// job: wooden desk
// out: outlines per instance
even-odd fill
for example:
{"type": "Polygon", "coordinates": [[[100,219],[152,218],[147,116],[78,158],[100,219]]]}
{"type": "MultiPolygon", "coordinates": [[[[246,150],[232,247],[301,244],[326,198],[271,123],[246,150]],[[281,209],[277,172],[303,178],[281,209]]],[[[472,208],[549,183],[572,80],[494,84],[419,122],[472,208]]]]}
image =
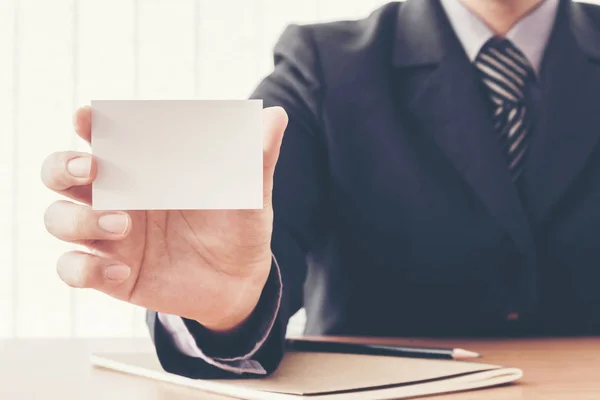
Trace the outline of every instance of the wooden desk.
{"type": "MultiPolygon", "coordinates": [[[[0,400],[128,400],[132,399],[151,400],[194,400],[199,399],[220,400],[224,398],[176,386],[93,368],[88,361],[91,351],[152,351],[152,344],[146,340],[84,340],[55,339],[33,340],[0,340],[0,400]]],[[[570,339],[509,340],[487,340],[401,341],[429,345],[441,344],[470,349],[484,354],[483,362],[523,368],[525,376],[517,385],[426,398],[435,400],[600,400],[600,338],[576,338],[570,339]]],[[[381,339],[380,343],[392,343],[395,341],[381,339]]]]}

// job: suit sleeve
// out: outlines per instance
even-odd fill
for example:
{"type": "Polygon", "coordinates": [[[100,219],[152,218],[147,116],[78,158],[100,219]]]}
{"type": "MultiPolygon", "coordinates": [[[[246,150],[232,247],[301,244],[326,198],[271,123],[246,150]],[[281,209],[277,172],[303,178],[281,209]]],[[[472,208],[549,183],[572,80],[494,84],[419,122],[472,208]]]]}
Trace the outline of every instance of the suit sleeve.
{"type": "Polygon", "coordinates": [[[227,338],[215,338],[187,323],[187,328],[200,352],[195,356],[189,351],[182,351],[182,346],[176,342],[174,330],[168,331],[153,312],[148,312],[148,323],[161,365],[169,372],[193,378],[231,378],[263,376],[277,370],[284,353],[284,339],[289,318],[301,308],[303,303],[303,288],[307,267],[307,255],[319,242],[327,228],[324,222],[326,191],[328,176],[326,143],[322,126],[321,103],[323,96],[318,51],[313,39],[311,27],[292,25],[284,31],[274,49],[274,71],[261,81],[250,97],[254,99],[262,99],[265,107],[280,106],[286,110],[289,118],[274,176],[273,202],[274,214],[272,244],[274,263],[270,278],[252,317],[255,325],[242,327],[243,335],[227,338]]]}

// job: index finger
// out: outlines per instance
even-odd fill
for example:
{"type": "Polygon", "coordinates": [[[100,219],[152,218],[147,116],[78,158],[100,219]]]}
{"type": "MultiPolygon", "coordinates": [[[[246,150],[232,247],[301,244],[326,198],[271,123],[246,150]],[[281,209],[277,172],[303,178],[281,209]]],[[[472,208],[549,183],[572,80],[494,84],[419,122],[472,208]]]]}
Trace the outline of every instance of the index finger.
{"type": "Polygon", "coordinates": [[[73,122],[76,133],[83,139],[87,142],[91,143],[91,106],[85,106],[77,109],[74,115],[73,122]]]}

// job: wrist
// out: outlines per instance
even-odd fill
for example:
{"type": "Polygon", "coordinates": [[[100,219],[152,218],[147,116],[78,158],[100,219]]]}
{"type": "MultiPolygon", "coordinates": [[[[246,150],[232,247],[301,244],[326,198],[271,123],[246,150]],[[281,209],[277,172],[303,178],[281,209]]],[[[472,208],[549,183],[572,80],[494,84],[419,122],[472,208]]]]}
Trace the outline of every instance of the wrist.
{"type": "MultiPolygon", "coordinates": [[[[236,333],[244,326],[245,326],[252,315],[258,303],[258,299],[257,300],[246,302],[250,306],[245,309],[235,313],[221,318],[212,322],[207,322],[203,323],[197,320],[195,321],[201,324],[207,329],[219,335],[231,335],[236,333]]],[[[260,294],[258,296],[260,299],[260,294]]]]}
{"type": "Polygon", "coordinates": [[[259,303],[270,274],[271,265],[269,262],[269,267],[264,269],[266,273],[261,270],[256,274],[237,279],[237,284],[230,285],[231,290],[229,290],[222,302],[223,306],[217,318],[211,321],[202,322],[198,320],[205,328],[221,335],[233,334],[246,325],[253,314],[259,303]]]}

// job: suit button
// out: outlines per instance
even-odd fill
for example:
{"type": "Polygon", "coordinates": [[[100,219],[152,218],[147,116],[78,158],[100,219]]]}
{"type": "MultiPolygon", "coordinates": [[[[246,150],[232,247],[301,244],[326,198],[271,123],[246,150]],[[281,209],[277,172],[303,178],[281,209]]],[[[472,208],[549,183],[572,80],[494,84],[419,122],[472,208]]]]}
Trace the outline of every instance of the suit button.
{"type": "Polygon", "coordinates": [[[508,322],[509,321],[518,321],[519,319],[519,314],[514,312],[513,313],[509,313],[506,318],[508,322]]]}

